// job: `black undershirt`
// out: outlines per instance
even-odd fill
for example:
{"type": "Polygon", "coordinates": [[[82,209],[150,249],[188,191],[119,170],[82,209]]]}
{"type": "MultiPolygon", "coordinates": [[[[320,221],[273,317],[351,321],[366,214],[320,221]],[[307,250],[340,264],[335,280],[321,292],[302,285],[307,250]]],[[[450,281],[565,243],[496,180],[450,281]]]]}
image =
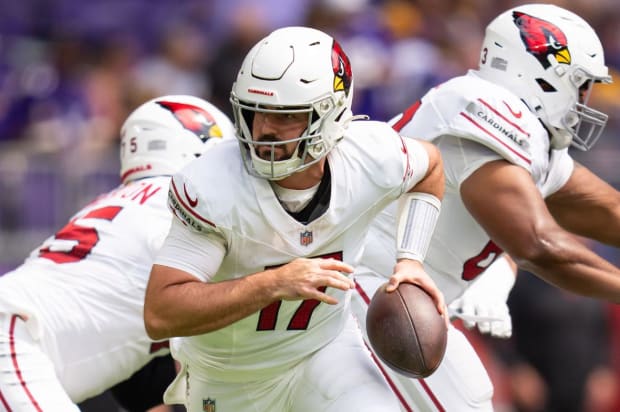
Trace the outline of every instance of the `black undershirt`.
{"type": "Polygon", "coordinates": [[[331,173],[328,162],[325,163],[324,174],[320,184],[316,192],[310,202],[301,210],[297,212],[293,212],[287,211],[294,219],[303,224],[308,224],[319,217],[328,209],[331,196],[331,173]]]}

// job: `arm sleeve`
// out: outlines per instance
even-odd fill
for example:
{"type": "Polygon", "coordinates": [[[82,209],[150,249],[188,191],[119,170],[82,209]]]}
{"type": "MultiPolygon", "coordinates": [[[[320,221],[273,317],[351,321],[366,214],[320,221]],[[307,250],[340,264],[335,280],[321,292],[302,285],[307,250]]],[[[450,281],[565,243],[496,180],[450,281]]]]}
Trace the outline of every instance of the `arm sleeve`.
{"type": "Polygon", "coordinates": [[[407,164],[405,165],[407,172],[405,175],[403,193],[409,191],[426,176],[429,165],[429,157],[425,148],[415,139],[402,137],[403,143],[406,147],[407,154],[406,159],[407,164]]]}
{"type": "Polygon", "coordinates": [[[191,274],[201,280],[206,282],[212,279],[219,268],[226,252],[225,241],[223,237],[215,231],[209,231],[200,233],[189,229],[181,222],[177,219],[173,219],[170,231],[164,243],[155,260],[156,264],[167,266],[182,270],[191,274]]]}
{"type": "Polygon", "coordinates": [[[572,158],[568,153],[568,148],[561,151],[553,151],[550,159],[551,165],[548,175],[542,186],[541,191],[544,198],[545,198],[561,189],[567,182],[571,176],[574,170],[574,162],[572,158]]]}

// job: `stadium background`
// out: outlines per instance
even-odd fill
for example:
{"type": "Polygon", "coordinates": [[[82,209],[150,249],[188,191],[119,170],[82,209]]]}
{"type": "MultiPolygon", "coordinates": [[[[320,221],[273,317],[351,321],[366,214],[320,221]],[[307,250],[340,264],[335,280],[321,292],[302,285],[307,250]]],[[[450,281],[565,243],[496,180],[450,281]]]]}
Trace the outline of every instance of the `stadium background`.
{"type": "MultiPolygon", "coordinates": [[[[284,25],[311,25],[337,37],[351,58],[355,81],[355,111],[383,121],[407,107],[427,89],[476,65],[484,26],[498,13],[519,3],[503,0],[89,0],[0,0],[0,270],[0,274],[18,265],[31,250],[65,223],[70,215],[99,193],[118,185],[118,130],[127,113],[147,99],[161,94],[193,94],[208,99],[229,114],[228,94],[241,60],[251,45],[268,31],[284,25]]],[[[565,355],[571,362],[556,361],[551,367],[561,375],[555,381],[572,380],[563,369],[573,362],[584,364],[582,374],[603,365],[603,379],[591,383],[577,382],[576,391],[592,385],[593,406],[574,410],[605,412],[602,401],[616,396],[620,354],[617,333],[620,316],[616,307],[555,291],[550,291],[540,309],[539,317],[571,326],[562,330],[568,340],[580,336],[579,348],[565,355]],[[594,360],[588,355],[597,350],[606,356],[594,360]],[[559,314],[545,312],[559,301],[559,314]],[[602,321],[603,328],[587,328],[602,321]]],[[[618,90],[620,61],[620,10],[615,0],[553,1],[576,12],[592,24],[604,44],[607,62],[616,78],[616,85],[601,88],[592,105],[610,114],[610,120],[604,136],[590,153],[573,152],[573,156],[617,188],[620,184],[617,168],[620,149],[620,103],[618,90]]],[[[493,341],[471,333],[497,386],[495,400],[499,411],[517,411],[519,392],[523,387],[515,377],[518,364],[530,354],[524,354],[523,343],[493,341]]],[[[517,284],[522,295],[533,296],[545,287],[523,274],[517,284]]],[[[536,332],[526,320],[515,323],[515,332],[524,337],[536,332]]],[[[617,265],[618,251],[592,243],[593,247],[617,265]]],[[[87,410],[111,410],[103,400],[90,403],[87,410]]],[[[609,399],[610,411],[620,410],[617,401],[609,399]]],[[[548,343],[535,340],[529,345],[542,347],[548,343]]],[[[520,298],[510,302],[518,313],[520,298]]]]}

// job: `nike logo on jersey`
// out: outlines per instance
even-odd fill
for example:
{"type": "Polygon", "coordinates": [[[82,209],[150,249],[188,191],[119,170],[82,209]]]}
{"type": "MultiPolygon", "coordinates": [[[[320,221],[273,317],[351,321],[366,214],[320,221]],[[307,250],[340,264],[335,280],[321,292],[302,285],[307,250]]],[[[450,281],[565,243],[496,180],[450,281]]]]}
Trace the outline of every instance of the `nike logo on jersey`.
{"type": "Polygon", "coordinates": [[[207,224],[215,228],[215,224],[197,213],[194,209],[198,202],[198,197],[194,200],[190,199],[184,183],[184,196],[190,204],[186,204],[185,200],[181,197],[173,177],[171,181],[171,189],[168,193],[168,205],[175,215],[184,223],[194,228],[199,232],[203,230],[202,224],[197,221],[199,221],[207,224]]]}
{"type": "Polygon", "coordinates": [[[192,208],[196,207],[198,203],[198,198],[192,199],[189,195],[186,188],[185,183],[183,186],[184,193],[187,200],[189,204],[192,208]]]}
{"type": "Polygon", "coordinates": [[[489,106],[489,110],[472,102],[467,106],[466,110],[470,113],[474,115],[474,118],[481,121],[489,127],[488,130],[492,131],[492,134],[500,137],[507,138],[523,148],[527,148],[530,144],[527,140],[528,135],[525,135],[499,113],[493,110],[493,108],[489,106]]]}
{"type": "Polygon", "coordinates": [[[515,118],[520,119],[522,116],[522,111],[515,112],[506,102],[503,102],[505,106],[506,106],[508,110],[515,118]]]}

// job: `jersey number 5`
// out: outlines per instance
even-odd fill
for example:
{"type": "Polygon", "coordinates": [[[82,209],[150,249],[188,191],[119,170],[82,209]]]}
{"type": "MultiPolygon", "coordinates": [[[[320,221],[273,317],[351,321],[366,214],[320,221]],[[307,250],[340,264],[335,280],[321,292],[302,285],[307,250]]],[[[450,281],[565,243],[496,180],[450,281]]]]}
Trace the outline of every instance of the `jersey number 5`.
{"type": "Polygon", "coordinates": [[[110,221],[114,219],[122,209],[122,207],[116,206],[108,206],[92,210],[84,216],[72,220],[65,226],[56,233],[52,244],[39,250],[39,257],[49,259],[57,263],[70,263],[79,261],[85,258],[99,241],[99,235],[96,228],[81,226],[75,222],[81,219],[101,219],[110,221]],[[63,247],[56,241],[73,242],[71,247],[63,247]]]}
{"type": "MultiPolygon", "coordinates": [[[[307,329],[313,312],[320,303],[320,301],[313,299],[306,300],[303,300],[289,322],[286,330],[303,330],[307,329]]],[[[267,306],[260,311],[257,331],[275,330],[278,314],[282,301],[277,301],[267,306]]],[[[333,253],[319,256],[316,257],[327,258],[331,258],[342,261],[342,253],[340,252],[333,253]]],[[[318,290],[325,291],[326,287],[322,287],[318,290]]],[[[273,268],[274,267],[270,267],[266,269],[273,268]]]]}

